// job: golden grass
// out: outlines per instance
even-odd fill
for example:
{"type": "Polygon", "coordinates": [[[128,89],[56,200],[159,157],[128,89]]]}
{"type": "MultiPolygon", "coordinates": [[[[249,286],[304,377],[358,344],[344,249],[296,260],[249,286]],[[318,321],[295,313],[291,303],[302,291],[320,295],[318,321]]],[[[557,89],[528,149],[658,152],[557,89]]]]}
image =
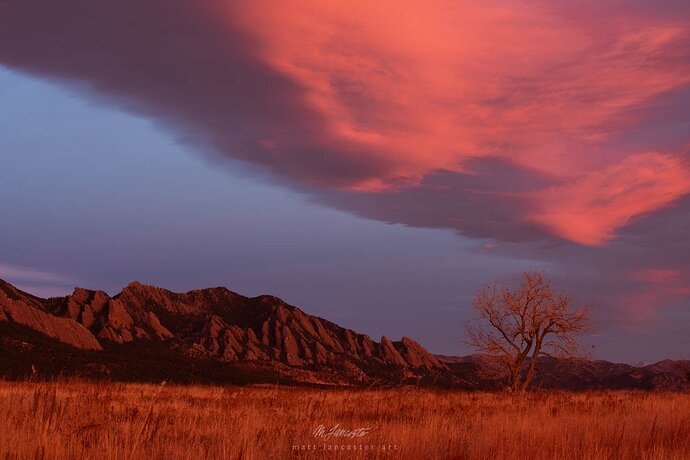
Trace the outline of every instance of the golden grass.
{"type": "Polygon", "coordinates": [[[115,459],[221,458],[226,459],[316,458],[439,459],[559,459],[576,458],[599,459],[690,459],[690,395],[679,393],[648,393],[626,392],[580,393],[554,392],[530,394],[516,404],[505,394],[411,389],[381,390],[326,390],[266,387],[258,388],[182,386],[72,382],[28,383],[0,382],[0,458],[115,459]],[[319,424],[329,428],[337,424],[346,429],[373,428],[369,435],[351,439],[332,438],[324,442],[311,434],[319,424]],[[315,446],[318,450],[293,450],[293,446],[315,446]]]}

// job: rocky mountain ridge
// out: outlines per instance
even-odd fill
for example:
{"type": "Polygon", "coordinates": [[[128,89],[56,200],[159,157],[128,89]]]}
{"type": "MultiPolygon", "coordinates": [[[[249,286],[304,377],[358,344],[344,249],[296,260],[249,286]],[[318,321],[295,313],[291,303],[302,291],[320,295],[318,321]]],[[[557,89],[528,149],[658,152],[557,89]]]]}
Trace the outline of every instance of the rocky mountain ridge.
{"type": "MultiPolygon", "coordinates": [[[[415,341],[406,337],[394,342],[384,336],[379,341],[311,315],[272,296],[246,297],[221,287],[177,293],[133,281],[114,297],[102,291],[77,288],[69,296],[41,299],[0,280],[0,377],[11,378],[41,377],[51,378],[60,375],[126,380],[232,383],[271,383],[350,386],[385,386],[407,384],[477,390],[498,390],[505,387],[504,378],[491,371],[491,363],[483,356],[451,357],[431,354],[415,341]]],[[[668,360],[642,366],[596,361],[561,362],[543,357],[538,363],[532,388],[579,390],[632,389],[657,390],[690,390],[690,362],[668,360]]]]}
{"type": "Polygon", "coordinates": [[[20,324],[79,349],[96,351],[120,345],[156,341],[191,358],[211,358],[225,363],[250,362],[282,368],[309,369],[313,368],[328,369],[333,375],[328,380],[338,384],[352,381],[371,382],[376,380],[375,374],[388,367],[407,377],[417,377],[429,371],[443,370],[447,367],[413,340],[406,337],[395,343],[383,335],[379,343],[367,336],[339,326],[324,319],[309,315],[273,296],[245,297],[224,288],[214,288],[177,293],[133,281],[118,294],[112,297],[102,291],[76,288],[70,296],[42,299],[24,292],[0,280],[0,319],[20,324]]]}

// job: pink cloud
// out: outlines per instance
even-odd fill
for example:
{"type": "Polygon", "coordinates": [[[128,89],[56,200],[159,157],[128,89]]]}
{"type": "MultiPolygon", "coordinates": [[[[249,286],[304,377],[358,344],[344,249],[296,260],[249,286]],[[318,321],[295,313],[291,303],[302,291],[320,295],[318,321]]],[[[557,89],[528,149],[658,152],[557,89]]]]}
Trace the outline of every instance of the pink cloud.
{"type": "Polygon", "coordinates": [[[567,178],[631,153],[603,151],[602,143],[611,135],[637,120],[625,111],[655,96],[690,83],[690,63],[672,58],[689,36],[688,23],[606,21],[606,34],[541,6],[508,1],[479,4],[475,2],[420,1],[370,2],[292,1],[277,9],[254,2],[245,2],[233,16],[260,44],[260,56],[266,63],[301,86],[305,102],[326,120],[328,140],[349,151],[389,160],[390,169],[378,177],[363,177],[348,186],[355,189],[374,189],[400,185],[400,178],[415,183],[432,170],[465,171],[467,159],[488,156],[505,158],[522,165],[567,178]]]}
{"type": "Polygon", "coordinates": [[[690,289],[687,276],[683,272],[672,269],[647,269],[631,272],[630,280],[644,283],[640,285],[631,285],[627,291],[613,295],[610,304],[613,308],[611,312],[625,327],[635,331],[644,331],[649,321],[657,317],[659,312],[680,301],[690,298],[690,289]]]}
{"type": "Polygon", "coordinates": [[[649,268],[649,269],[633,270],[629,275],[630,280],[654,283],[670,283],[679,281],[683,274],[682,270],[665,268],[649,268]]]}
{"type": "Polygon", "coordinates": [[[626,225],[634,219],[666,206],[690,192],[690,171],[682,161],[672,156],[653,153],[632,155],[603,169],[585,173],[571,181],[533,193],[534,212],[528,219],[543,225],[553,233],[571,241],[587,245],[600,245],[612,237],[617,229],[626,225]]]}
{"type": "Polygon", "coordinates": [[[686,56],[690,24],[682,21],[669,22],[631,16],[595,22],[579,21],[540,5],[509,1],[487,3],[408,0],[385,2],[288,1],[280,9],[249,1],[233,11],[235,20],[260,43],[259,54],[266,64],[302,87],[304,102],[326,121],[324,136],[345,155],[363,155],[389,165],[377,175],[358,177],[344,187],[353,190],[380,190],[418,184],[423,177],[436,170],[471,172],[467,161],[479,157],[497,157],[552,176],[562,184],[538,193],[536,214],[524,217],[544,225],[552,234],[581,244],[600,245],[615,235],[615,231],[635,218],[665,206],[690,191],[688,172],[673,155],[645,154],[608,147],[609,138],[639,122],[645,114],[631,110],[656,96],[690,83],[690,61],[686,56]]]}
{"type": "MultiPolygon", "coordinates": [[[[481,232],[503,226],[502,236],[519,226],[519,239],[554,236],[585,245],[603,245],[630,223],[674,203],[689,192],[684,150],[617,143],[619,137],[639,129],[653,118],[649,104],[690,86],[690,19],[687,14],[648,14],[644,7],[613,2],[590,2],[585,13],[560,2],[414,0],[384,1],[286,0],[278,6],[252,1],[169,2],[158,0],[94,3],[83,0],[44,2],[29,0],[2,5],[0,20],[0,63],[61,81],[73,81],[110,103],[159,121],[186,141],[223,156],[256,164],[292,185],[323,197],[333,192],[386,194],[419,192],[441,173],[452,173],[473,184],[488,177],[476,164],[507,165],[530,173],[502,182],[500,193],[486,187],[425,190],[415,196],[435,201],[409,220],[421,226],[449,225],[473,236],[493,238],[481,232]],[[454,208],[453,200],[476,200],[481,206],[458,206],[460,214],[439,217],[429,210],[454,208]],[[528,174],[541,182],[527,192],[528,174]]],[[[391,211],[407,216],[404,202],[391,211]]]]}

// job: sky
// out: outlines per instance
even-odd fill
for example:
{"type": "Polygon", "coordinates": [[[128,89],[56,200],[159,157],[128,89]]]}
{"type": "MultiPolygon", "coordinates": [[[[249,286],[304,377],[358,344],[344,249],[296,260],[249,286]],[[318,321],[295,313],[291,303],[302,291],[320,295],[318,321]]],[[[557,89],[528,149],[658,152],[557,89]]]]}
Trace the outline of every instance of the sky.
{"type": "Polygon", "coordinates": [[[307,311],[376,338],[411,336],[435,353],[469,354],[463,332],[476,290],[493,279],[513,283],[523,270],[545,270],[558,288],[592,307],[595,330],[588,340],[598,358],[632,363],[690,356],[690,130],[690,5],[680,1],[412,1],[286,1],[275,4],[251,1],[121,0],[117,2],[5,0],[0,11],[0,277],[40,296],[65,295],[76,285],[116,293],[132,279],[178,291],[221,285],[246,295],[274,294],[307,311]]]}

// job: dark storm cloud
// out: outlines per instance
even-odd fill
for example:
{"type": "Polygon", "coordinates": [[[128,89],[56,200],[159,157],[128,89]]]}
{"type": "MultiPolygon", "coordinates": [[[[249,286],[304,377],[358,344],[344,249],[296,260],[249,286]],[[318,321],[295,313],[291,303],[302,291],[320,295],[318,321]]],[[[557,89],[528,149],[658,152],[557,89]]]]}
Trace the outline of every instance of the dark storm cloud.
{"type": "Polygon", "coordinates": [[[30,0],[3,2],[0,6],[0,63],[11,68],[63,82],[98,100],[156,120],[174,132],[180,140],[209,148],[220,154],[261,165],[278,174],[294,180],[316,183],[347,184],[378,173],[380,167],[375,160],[354,153],[346,156],[335,154],[322,135],[324,121],[305,105],[295,84],[271,70],[252,54],[253,42],[216,14],[224,2],[217,1],[194,2],[181,0],[111,1],[69,0],[49,2],[30,0]],[[281,150],[277,151],[271,145],[280,139],[281,150]]]}

